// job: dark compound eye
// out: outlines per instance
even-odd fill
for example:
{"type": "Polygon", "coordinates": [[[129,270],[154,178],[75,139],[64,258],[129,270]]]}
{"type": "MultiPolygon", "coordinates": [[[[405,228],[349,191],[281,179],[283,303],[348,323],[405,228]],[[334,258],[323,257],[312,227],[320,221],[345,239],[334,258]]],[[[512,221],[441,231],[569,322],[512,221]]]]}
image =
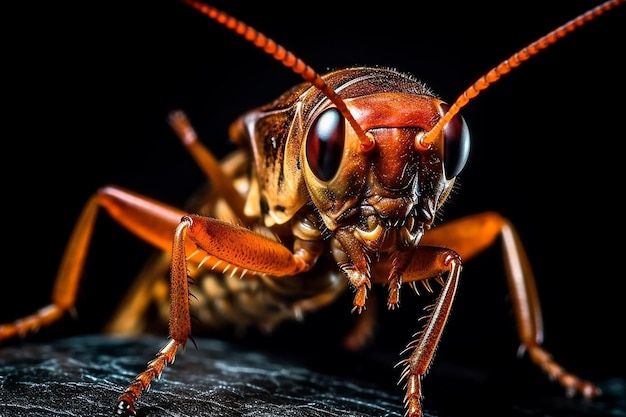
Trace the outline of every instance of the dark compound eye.
{"type": "MultiPolygon", "coordinates": [[[[466,164],[469,157],[471,140],[468,126],[463,117],[457,114],[444,126],[444,166],[446,179],[450,180],[458,175],[462,171],[466,164]]],[[[443,104],[441,106],[444,111],[447,111],[449,107],[443,104]]]]}
{"type": "Polygon", "coordinates": [[[307,161],[313,173],[322,181],[327,181],[333,178],[337,172],[342,158],[345,134],[345,120],[339,111],[335,108],[329,108],[319,115],[312,125],[307,138],[306,149],[306,153],[307,161]]]}

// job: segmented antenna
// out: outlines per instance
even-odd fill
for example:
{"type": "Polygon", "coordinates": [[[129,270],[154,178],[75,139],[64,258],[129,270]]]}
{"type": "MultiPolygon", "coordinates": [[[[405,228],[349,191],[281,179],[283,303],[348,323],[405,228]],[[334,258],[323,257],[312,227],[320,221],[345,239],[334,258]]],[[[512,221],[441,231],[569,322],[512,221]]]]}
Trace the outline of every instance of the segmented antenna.
{"type": "Polygon", "coordinates": [[[499,64],[481,77],[460,95],[446,113],[429,132],[417,138],[415,146],[419,149],[426,149],[430,147],[431,143],[435,141],[443,128],[459,111],[463,107],[472,99],[476,97],[479,93],[487,88],[513,69],[521,65],[521,63],[527,60],[549,46],[586,23],[624,2],[624,0],[610,0],[580,15],[535,41],[530,44],[499,64]]]}
{"type": "Polygon", "coordinates": [[[272,56],[312,85],[325,95],[337,108],[352,127],[358,136],[362,149],[366,151],[372,149],[374,145],[373,139],[367,135],[356,121],[344,102],[338,95],[321,77],[317,72],[303,61],[281,45],[252,27],[220,10],[212,6],[193,0],[180,0],[184,3],[196,9],[213,20],[238,34],[266,53],[272,56]]]}

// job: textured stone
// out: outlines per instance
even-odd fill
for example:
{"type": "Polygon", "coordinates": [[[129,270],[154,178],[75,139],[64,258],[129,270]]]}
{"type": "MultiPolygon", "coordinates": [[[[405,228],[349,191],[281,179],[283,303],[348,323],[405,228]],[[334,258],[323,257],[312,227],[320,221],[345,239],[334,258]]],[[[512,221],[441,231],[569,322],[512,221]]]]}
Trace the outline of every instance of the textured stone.
{"type": "MultiPolygon", "coordinates": [[[[169,416],[223,416],[382,417],[403,416],[402,391],[392,380],[394,369],[388,369],[388,361],[354,354],[333,354],[329,351],[319,351],[319,356],[301,352],[275,354],[224,341],[201,338],[196,341],[198,350],[190,342],[187,348],[140,399],[138,416],[148,417],[169,416]]],[[[0,417],[67,416],[111,416],[117,397],[164,343],[166,339],[148,336],[134,339],[122,339],[99,336],[77,336],[44,343],[15,343],[0,349],[0,417]]],[[[515,416],[626,416],[624,380],[619,378],[600,382],[606,396],[592,403],[564,397],[558,389],[544,391],[545,385],[529,391],[505,391],[504,377],[497,372],[452,366],[444,362],[428,375],[425,416],[463,416],[484,415],[515,416]]]]}

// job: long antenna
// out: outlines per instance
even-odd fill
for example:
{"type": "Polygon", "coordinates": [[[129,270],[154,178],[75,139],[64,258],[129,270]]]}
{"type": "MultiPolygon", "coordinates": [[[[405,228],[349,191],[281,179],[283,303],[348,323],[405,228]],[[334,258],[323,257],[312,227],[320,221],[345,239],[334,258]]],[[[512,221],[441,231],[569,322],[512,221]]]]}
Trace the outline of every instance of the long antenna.
{"type": "Polygon", "coordinates": [[[460,95],[446,113],[436,124],[430,131],[416,139],[416,147],[419,149],[427,149],[437,138],[443,128],[459,111],[463,107],[472,99],[476,97],[479,93],[487,88],[513,69],[520,66],[522,63],[573,31],[606,12],[624,2],[624,0],[610,0],[580,15],[523,48],[493,68],[475,82],[460,95]]]}
{"type": "Polygon", "coordinates": [[[360,141],[362,150],[367,151],[374,147],[374,140],[365,133],[348,109],[345,103],[338,95],[321,77],[314,69],[281,45],[257,30],[241,21],[216,8],[195,0],[180,0],[184,3],[196,9],[218,23],[233,31],[266,53],[272,56],[312,85],[325,95],[337,108],[355,131],[360,141]]]}

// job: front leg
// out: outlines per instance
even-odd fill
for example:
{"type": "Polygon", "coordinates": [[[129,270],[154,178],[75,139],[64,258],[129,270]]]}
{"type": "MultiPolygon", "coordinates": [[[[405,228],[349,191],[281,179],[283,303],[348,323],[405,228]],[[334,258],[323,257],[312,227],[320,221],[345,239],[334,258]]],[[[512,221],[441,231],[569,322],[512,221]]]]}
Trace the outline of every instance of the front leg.
{"type": "Polygon", "coordinates": [[[412,260],[403,276],[403,282],[412,282],[433,277],[438,277],[447,272],[448,277],[428,317],[425,326],[422,331],[417,334],[417,338],[408,344],[407,350],[412,349],[411,356],[398,364],[404,366],[400,380],[405,382],[405,404],[407,411],[407,417],[422,417],[421,403],[422,399],[421,380],[429,368],[442,333],[447,321],[455,296],[462,267],[461,260],[458,254],[452,250],[448,249],[432,247],[419,247],[414,252],[412,260]]]}
{"type": "Polygon", "coordinates": [[[190,242],[203,252],[205,257],[212,259],[213,269],[223,273],[228,272],[243,275],[248,273],[270,275],[278,278],[295,275],[311,268],[309,252],[300,250],[294,253],[278,242],[248,229],[215,219],[196,215],[184,215],[176,229],[172,247],[170,286],[171,305],[169,326],[170,340],[157,354],[154,360],[148,363],[146,370],[139,374],[119,398],[116,410],[118,415],[135,415],[135,405],[141,393],[146,390],[153,380],[158,377],[166,366],[174,362],[179,347],[184,348],[191,335],[191,321],[189,307],[188,269],[187,258],[196,253],[188,254],[190,242]]]}
{"type": "Polygon", "coordinates": [[[602,392],[591,382],[584,380],[563,368],[542,345],[543,339],[543,322],[539,298],[531,266],[516,230],[510,222],[497,213],[485,212],[448,222],[427,232],[420,243],[424,245],[439,245],[454,248],[465,262],[492,244],[499,238],[502,242],[506,276],[516,321],[519,338],[521,342],[520,353],[526,351],[532,361],[553,379],[558,381],[565,389],[568,395],[578,393],[587,398],[595,397],[602,392]]]}

